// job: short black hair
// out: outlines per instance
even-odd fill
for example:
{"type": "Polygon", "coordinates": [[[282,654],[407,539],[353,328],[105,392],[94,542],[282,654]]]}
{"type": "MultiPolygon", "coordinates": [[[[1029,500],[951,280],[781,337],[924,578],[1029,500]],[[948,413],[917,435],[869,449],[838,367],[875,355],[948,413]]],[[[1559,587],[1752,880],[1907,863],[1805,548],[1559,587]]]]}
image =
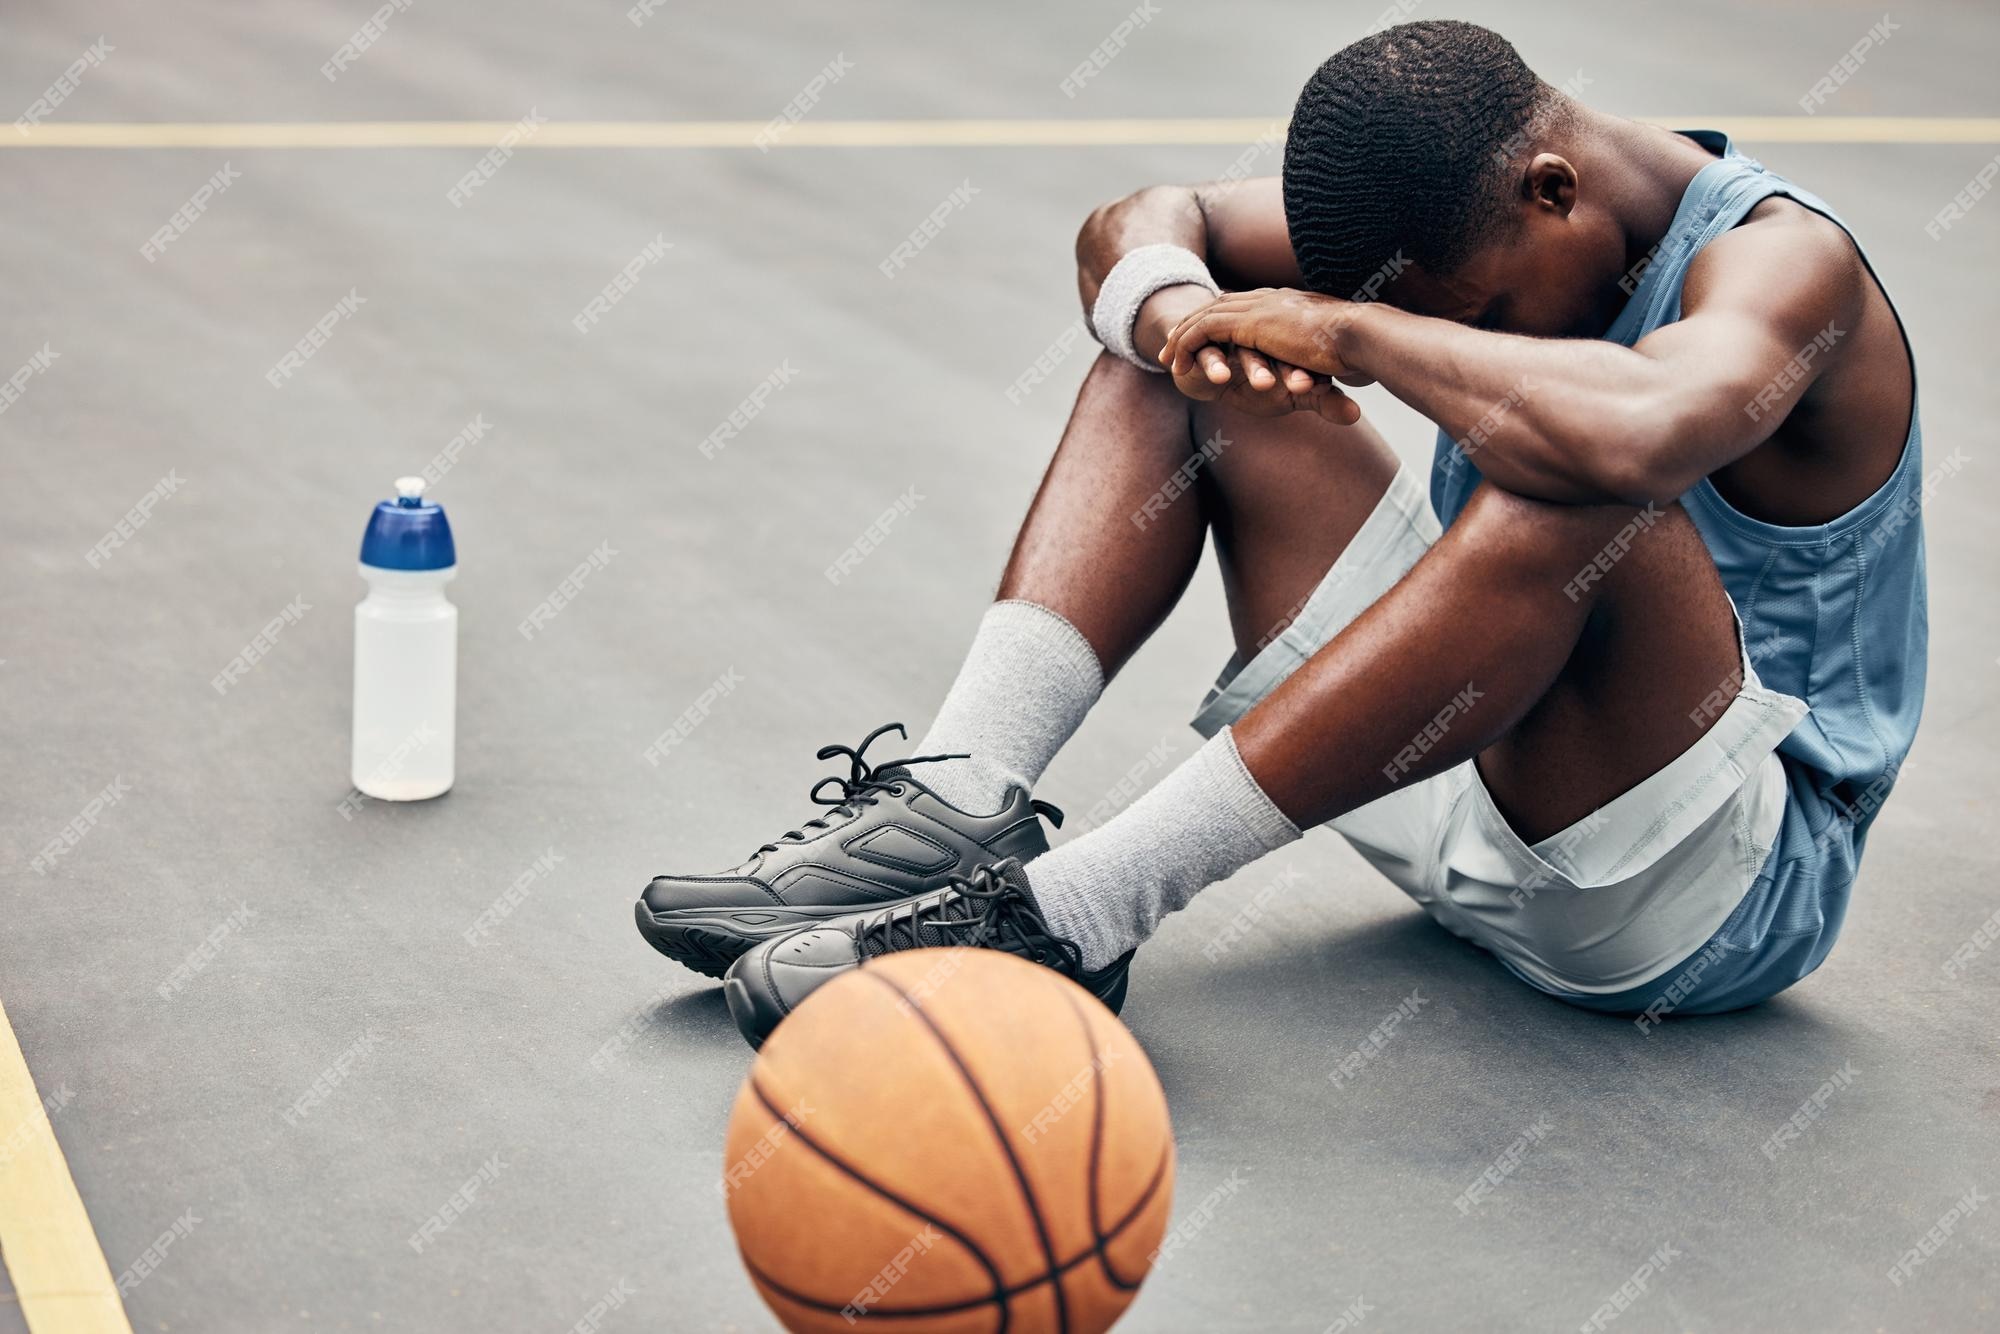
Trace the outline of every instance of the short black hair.
{"type": "Polygon", "coordinates": [[[1513,176],[1509,163],[1537,119],[1565,107],[1564,96],[1540,81],[1508,41],[1486,28],[1458,20],[1428,20],[1395,26],[1356,41],[1325,61],[1305,84],[1290,124],[1283,162],[1283,197],[1290,238],[1308,288],[1344,298],[1377,285],[1370,280],[1400,259],[1435,273],[1448,274],[1505,226],[1513,214],[1503,204],[1513,176]]]}

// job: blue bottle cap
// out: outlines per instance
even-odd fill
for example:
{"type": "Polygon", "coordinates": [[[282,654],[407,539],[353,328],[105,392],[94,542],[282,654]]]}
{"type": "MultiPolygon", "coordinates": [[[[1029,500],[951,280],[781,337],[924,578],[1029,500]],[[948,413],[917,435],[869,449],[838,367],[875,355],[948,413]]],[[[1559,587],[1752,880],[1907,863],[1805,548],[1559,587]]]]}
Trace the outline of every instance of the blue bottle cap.
{"type": "Polygon", "coordinates": [[[361,544],[360,559],[363,564],[384,569],[414,571],[443,569],[455,566],[455,546],[446,514],[438,504],[421,499],[426,480],[420,477],[406,477],[396,480],[398,498],[377,503],[361,544]]]}

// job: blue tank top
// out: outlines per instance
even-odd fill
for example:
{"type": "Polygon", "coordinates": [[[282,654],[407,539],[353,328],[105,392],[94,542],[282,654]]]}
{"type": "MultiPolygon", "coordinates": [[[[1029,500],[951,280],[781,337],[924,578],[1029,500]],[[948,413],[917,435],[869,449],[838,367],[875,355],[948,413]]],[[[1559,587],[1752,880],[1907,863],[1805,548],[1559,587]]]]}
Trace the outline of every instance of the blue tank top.
{"type": "MultiPolygon", "coordinates": [[[[1740,513],[1705,478],[1681,497],[1736,607],[1753,668],[1765,685],[1805,700],[1811,711],[1780,747],[1805,828],[1789,827],[1779,852],[1799,856],[1806,841],[1851,875],[1870,825],[1912,743],[1925,691],[1927,637],[1926,579],[1921,506],[1925,491],[1919,421],[1913,400],[1907,440],[1896,470],[1871,497],[1829,523],[1804,527],[1775,526],[1740,513]]],[[[1823,201],[1738,152],[1721,132],[1691,131],[1688,136],[1719,156],[1690,181],[1671,226],[1604,339],[1627,346],[1680,317],[1683,280],[1696,255],[1769,196],[1784,195],[1847,228],[1823,201]]],[[[1457,517],[1481,478],[1451,437],[1440,432],[1432,472],[1431,501],[1446,527],[1457,517]]]]}

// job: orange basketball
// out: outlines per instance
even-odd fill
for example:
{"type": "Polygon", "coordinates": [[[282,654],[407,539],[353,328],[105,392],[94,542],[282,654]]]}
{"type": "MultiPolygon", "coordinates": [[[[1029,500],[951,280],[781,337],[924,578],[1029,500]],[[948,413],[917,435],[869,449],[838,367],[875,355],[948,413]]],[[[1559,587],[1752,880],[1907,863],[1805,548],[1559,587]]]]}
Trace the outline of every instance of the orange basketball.
{"type": "Polygon", "coordinates": [[[958,947],[888,955],[817,990],[765,1043],[736,1100],[726,1142],[723,1186],[741,1254],[756,1287],[786,1327],[795,1331],[891,1330],[907,1334],[1106,1330],[1123,1312],[1147,1272],[1169,1218],[1174,1162],[1172,1134],[1163,1091],[1141,1048],[1114,1016],[1083,989],[1048,969],[1004,953],[958,947]]]}

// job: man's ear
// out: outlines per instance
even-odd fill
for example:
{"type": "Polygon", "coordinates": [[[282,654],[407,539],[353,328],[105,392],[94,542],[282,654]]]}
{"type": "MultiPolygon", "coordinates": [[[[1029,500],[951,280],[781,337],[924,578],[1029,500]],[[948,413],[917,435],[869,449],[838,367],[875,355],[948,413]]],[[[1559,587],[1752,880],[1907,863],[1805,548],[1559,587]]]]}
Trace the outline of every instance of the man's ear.
{"type": "Polygon", "coordinates": [[[1576,206],[1578,177],[1575,167],[1565,158],[1557,154],[1544,152],[1536,155],[1527,168],[1524,185],[1528,203],[1534,207],[1552,210],[1559,217],[1567,217],[1576,206]]]}

